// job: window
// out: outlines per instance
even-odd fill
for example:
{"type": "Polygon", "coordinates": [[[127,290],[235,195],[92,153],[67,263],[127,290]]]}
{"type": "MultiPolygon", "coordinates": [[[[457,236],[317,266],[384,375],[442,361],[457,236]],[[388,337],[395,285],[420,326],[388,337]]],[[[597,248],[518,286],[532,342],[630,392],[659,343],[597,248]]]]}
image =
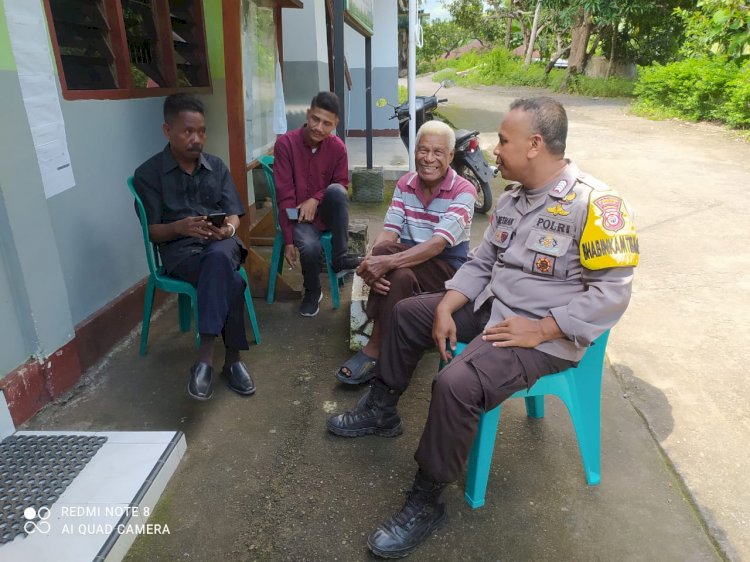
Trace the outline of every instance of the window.
{"type": "Polygon", "coordinates": [[[200,92],[210,92],[210,86],[201,0],[45,0],[48,20],[58,64],[64,97],[68,99],[118,99],[163,95],[188,88],[200,92]]]}

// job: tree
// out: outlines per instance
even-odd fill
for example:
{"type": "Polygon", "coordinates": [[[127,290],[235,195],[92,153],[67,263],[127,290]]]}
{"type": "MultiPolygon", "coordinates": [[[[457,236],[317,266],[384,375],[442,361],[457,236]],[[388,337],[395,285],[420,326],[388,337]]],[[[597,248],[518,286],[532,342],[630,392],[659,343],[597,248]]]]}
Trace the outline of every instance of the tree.
{"type": "Polygon", "coordinates": [[[680,8],[676,9],[676,13],[686,25],[685,33],[686,39],[681,51],[683,55],[688,56],[722,54],[733,60],[745,60],[750,58],[750,7],[745,0],[700,0],[697,4],[697,9],[691,11],[680,8]]]}
{"type": "Polygon", "coordinates": [[[429,61],[439,57],[445,57],[453,50],[468,42],[465,31],[454,21],[447,21],[437,20],[423,26],[423,47],[418,51],[419,57],[429,61]]]}
{"type": "Polygon", "coordinates": [[[444,3],[452,17],[454,22],[461,28],[470,34],[472,39],[477,39],[485,46],[490,43],[494,43],[501,36],[501,29],[498,21],[490,17],[485,12],[482,0],[454,0],[444,3]]]}

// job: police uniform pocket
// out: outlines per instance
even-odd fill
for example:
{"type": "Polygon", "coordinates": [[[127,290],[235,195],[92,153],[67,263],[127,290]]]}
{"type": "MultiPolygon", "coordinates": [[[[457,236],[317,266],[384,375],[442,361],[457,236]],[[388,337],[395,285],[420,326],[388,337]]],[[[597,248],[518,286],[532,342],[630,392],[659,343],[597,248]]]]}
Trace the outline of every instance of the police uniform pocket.
{"type": "Polygon", "coordinates": [[[567,236],[542,230],[532,230],[529,234],[525,243],[526,254],[523,269],[527,273],[559,279],[566,279],[569,258],[567,254],[573,239],[567,236]]]}

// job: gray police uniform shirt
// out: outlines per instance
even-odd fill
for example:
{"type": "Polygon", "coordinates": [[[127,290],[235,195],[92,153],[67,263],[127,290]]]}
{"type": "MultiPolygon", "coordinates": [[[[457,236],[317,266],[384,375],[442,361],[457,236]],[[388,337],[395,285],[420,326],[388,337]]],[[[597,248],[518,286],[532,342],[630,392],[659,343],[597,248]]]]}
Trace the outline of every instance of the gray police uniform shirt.
{"type": "MultiPolygon", "coordinates": [[[[471,252],[469,259],[446,284],[446,288],[460,292],[473,302],[475,312],[491,298],[491,316],[487,326],[492,326],[512,316],[520,316],[536,320],[552,315],[566,337],[543,342],[536,349],[554,356],[577,362],[581,359],[587,347],[603,332],[615,325],[626,309],[630,299],[634,267],[629,266],[588,269],[582,265],[579,247],[591,206],[598,193],[612,193],[606,185],[580,171],[575,165],[568,161],[567,168],[546,186],[530,191],[515,182],[499,199],[480,245],[471,252]]],[[[615,196],[608,195],[623,204],[618,219],[633,219],[624,201],[615,196]]],[[[637,264],[637,238],[633,235],[635,256],[637,264]]]]}

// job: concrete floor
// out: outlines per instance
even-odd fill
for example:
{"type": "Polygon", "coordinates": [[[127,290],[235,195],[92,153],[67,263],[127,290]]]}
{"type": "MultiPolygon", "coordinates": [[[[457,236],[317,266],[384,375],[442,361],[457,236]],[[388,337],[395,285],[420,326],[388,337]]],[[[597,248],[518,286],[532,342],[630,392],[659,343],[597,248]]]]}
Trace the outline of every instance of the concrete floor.
{"type": "MultiPolygon", "coordinates": [[[[447,489],[449,523],[412,556],[411,560],[739,560],[750,557],[750,490],[745,484],[750,465],[746,450],[748,430],[747,323],[748,282],[747,213],[742,193],[750,176],[750,146],[711,126],[649,121],[628,115],[625,101],[560,96],[570,117],[569,155],[584,169],[619,189],[635,205],[643,254],[629,311],[612,333],[608,353],[614,368],[605,372],[602,408],[602,484],[587,488],[570,420],[560,403],[550,398],[545,420],[527,420],[520,400],[504,407],[486,506],[473,512],[463,501],[463,481],[447,489]]],[[[412,457],[427,411],[430,381],[438,362],[434,354],[426,356],[400,407],[407,431],[397,439],[369,438],[346,440],[327,435],[323,425],[329,412],[351,407],[362,390],[338,386],[332,374],[348,356],[348,293],[339,311],[331,311],[328,297],[319,316],[307,320],[296,315],[297,302],[256,303],[264,343],[246,353],[258,385],[257,395],[245,399],[220,386],[209,403],[196,403],[186,394],[187,372],[193,359],[191,336],[179,333],[174,306],[154,321],[148,357],[137,356],[137,340],[126,341],[66,397],[25,424],[27,429],[182,429],[189,447],[152,520],[170,524],[171,536],[141,537],[130,552],[129,560],[369,560],[366,533],[400,506],[415,469],[412,457]]],[[[447,117],[462,127],[480,129],[482,148],[491,149],[502,113],[514,97],[549,93],[515,88],[452,89],[448,93],[447,117]]],[[[376,165],[403,168],[406,154],[398,139],[376,140],[376,165]]],[[[385,205],[353,206],[352,217],[369,217],[371,240],[382,218],[385,205]]],[[[360,138],[350,145],[352,166],[364,164],[360,138]]],[[[488,221],[477,216],[472,232],[476,243],[488,221]]],[[[420,79],[417,91],[431,94],[435,85],[420,79]]]]}

